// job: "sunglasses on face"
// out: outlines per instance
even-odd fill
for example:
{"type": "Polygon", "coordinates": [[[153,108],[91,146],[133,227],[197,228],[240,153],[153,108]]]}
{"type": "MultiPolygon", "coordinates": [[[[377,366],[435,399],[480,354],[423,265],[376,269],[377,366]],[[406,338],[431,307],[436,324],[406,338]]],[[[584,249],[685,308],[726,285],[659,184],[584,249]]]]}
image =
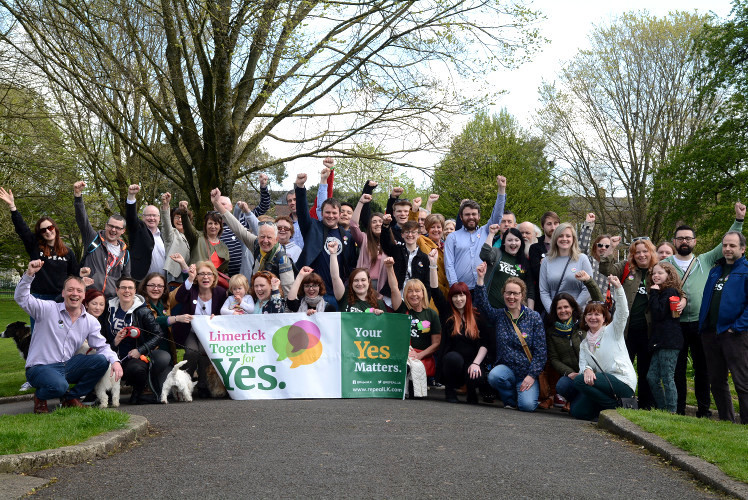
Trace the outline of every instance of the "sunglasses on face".
{"type": "Polygon", "coordinates": [[[604,248],[606,249],[610,247],[612,245],[608,244],[597,243],[597,247],[600,248],[604,248]]]}
{"type": "Polygon", "coordinates": [[[55,226],[53,224],[48,226],[39,228],[40,233],[43,234],[47,232],[51,232],[55,230],[55,226]]]}

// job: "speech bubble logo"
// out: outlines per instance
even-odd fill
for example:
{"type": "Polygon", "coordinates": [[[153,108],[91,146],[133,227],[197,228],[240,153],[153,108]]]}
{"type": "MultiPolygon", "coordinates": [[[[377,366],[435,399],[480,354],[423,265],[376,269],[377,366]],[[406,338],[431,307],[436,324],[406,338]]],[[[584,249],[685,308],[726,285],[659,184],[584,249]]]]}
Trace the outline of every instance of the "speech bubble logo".
{"type": "Polygon", "coordinates": [[[320,338],[321,332],[316,324],[307,320],[303,320],[297,322],[292,325],[282,327],[275,332],[272,339],[272,344],[274,349],[278,355],[277,361],[281,361],[287,358],[291,359],[291,368],[295,368],[300,366],[314,363],[321,356],[323,349],[320,338]]]}

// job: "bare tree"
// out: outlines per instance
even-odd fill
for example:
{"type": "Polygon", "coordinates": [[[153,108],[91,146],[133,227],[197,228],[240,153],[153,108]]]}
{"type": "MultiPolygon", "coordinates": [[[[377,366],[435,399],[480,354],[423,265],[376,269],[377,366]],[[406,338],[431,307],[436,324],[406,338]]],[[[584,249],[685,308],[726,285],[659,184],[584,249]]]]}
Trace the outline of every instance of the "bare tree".
{"type": "Polygon", "coordinates": [[[661,217],[650,213],[649,197],[653,189],[654,173],[668,161],[669,153],[686,142],[696,129],[714,115],[715,103],[697,101],[691,79],[703,63],[702,58],[689,58],[694,38],[708,18],[685,12],[675,12],[661,19],[643,13],[626,13],[608,26],[597,26],[590,35],[590,48],[579,52],[567,65],[553,84],[546,83],[541,90],[542,107],[536,120],[548,143],[547,153],[556,160],[556,175],[568,194],[583,201],[576,208],[581,212],[595,210],[606,231],[618,230],[627,237],[648,235],[657,240],[662,234],[661,217]]]}
{"type": "Polygon", "coordinates": [[[372,142],[389,141],[392,157],[431,147],[445,129],[450,114],[472,108],[480,99],[451,87],[449,78],[479,75],[496,64],[513,64],[529,54],[540,39],[533,23],[538,14],[516,3],[475,0],[436,2],[399,1],[239,0],[208,0],[200,3],[181,0],[105,0],[86,2],[67,0],[0,0],[8,15],[6,21],[20,24],[1,38],[26,56],[61,92],[111,130],[112,138],[134,153],[168,179],[181,187],[196,208],[216,185],[230,195],[235,181],[255,171],[298,158],[332,153],[345,157],[353,139],[378,138],[372,142]],[[271,139],[287,146],[289,154],[263,163],[246,162],[263,141],[271,139]]]}

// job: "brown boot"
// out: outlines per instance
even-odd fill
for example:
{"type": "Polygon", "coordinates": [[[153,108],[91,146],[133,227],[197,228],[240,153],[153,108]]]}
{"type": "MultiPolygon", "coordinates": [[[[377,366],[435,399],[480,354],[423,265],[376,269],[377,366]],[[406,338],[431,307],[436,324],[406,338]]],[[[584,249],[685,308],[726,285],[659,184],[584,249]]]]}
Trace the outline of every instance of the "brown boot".
{"type": "Polygon", "coordinates": [[[49,413],[49,411],[46,400],[42,400],[38,398],[34,394],[34,413],[37,414],[49,413]]]}
{"type": "Polygon", "coordinates": [[[83,408],[84,406],[79,399],[75,398],[73,398],[62,401],[62,407],[65,408],[72,407],[83,408]]]}
{"type": "Polygon", "coordinates": [[[538,407],[544,409],[548,409],[552,407],[553,405],[553,399],[554,398],[550,397],[539,403],[538,407]]]}

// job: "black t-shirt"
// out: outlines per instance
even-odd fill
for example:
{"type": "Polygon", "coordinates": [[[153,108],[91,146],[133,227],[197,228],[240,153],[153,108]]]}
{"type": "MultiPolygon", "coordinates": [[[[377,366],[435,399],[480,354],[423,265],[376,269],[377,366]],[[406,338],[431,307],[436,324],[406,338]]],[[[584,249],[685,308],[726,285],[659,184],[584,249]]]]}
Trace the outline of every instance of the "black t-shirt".
{"type": "Polygon", "coordinates": [[[408,309],[404,301],[396,312],[399,313],[409,314],[411,321],[410,333],[411,337],[411,346],[415,349],[424,350],[432,345],[431,335],[441,334],[441,325],[437,312],[430,308],[426,308],[419,312],[408,309]]]}
{"type": "MultiPolygon", "coordinates": [[[[340,307],[342,312],[371,312],[372,307],[369,303],[362,300],[357,300],[351,305],[348,300],[347,294],[339,304],[344,304],[340,307]]],[[[386,311],[387,307],[385,303],[380,299],[378,299],[377,304],[377,308],[386,311]]]]}
{"type": "Polygon", "coordinates": [[[719,313],[719,309],[723,288],[734,266],[725,264],[722,268],[722,273],[720,277],[716,282],[714,286],[707,319],[707,324],[710,331],[714,331],[716,330],[719,313]]]}
{"type": "Polygon", "coordinates": [[[630,316],[630,325],[646,325],[646,314],[648,303],[648,299],[646,287],[646,279],[644,275],[637,290],[631,309],[630,316]]]}

